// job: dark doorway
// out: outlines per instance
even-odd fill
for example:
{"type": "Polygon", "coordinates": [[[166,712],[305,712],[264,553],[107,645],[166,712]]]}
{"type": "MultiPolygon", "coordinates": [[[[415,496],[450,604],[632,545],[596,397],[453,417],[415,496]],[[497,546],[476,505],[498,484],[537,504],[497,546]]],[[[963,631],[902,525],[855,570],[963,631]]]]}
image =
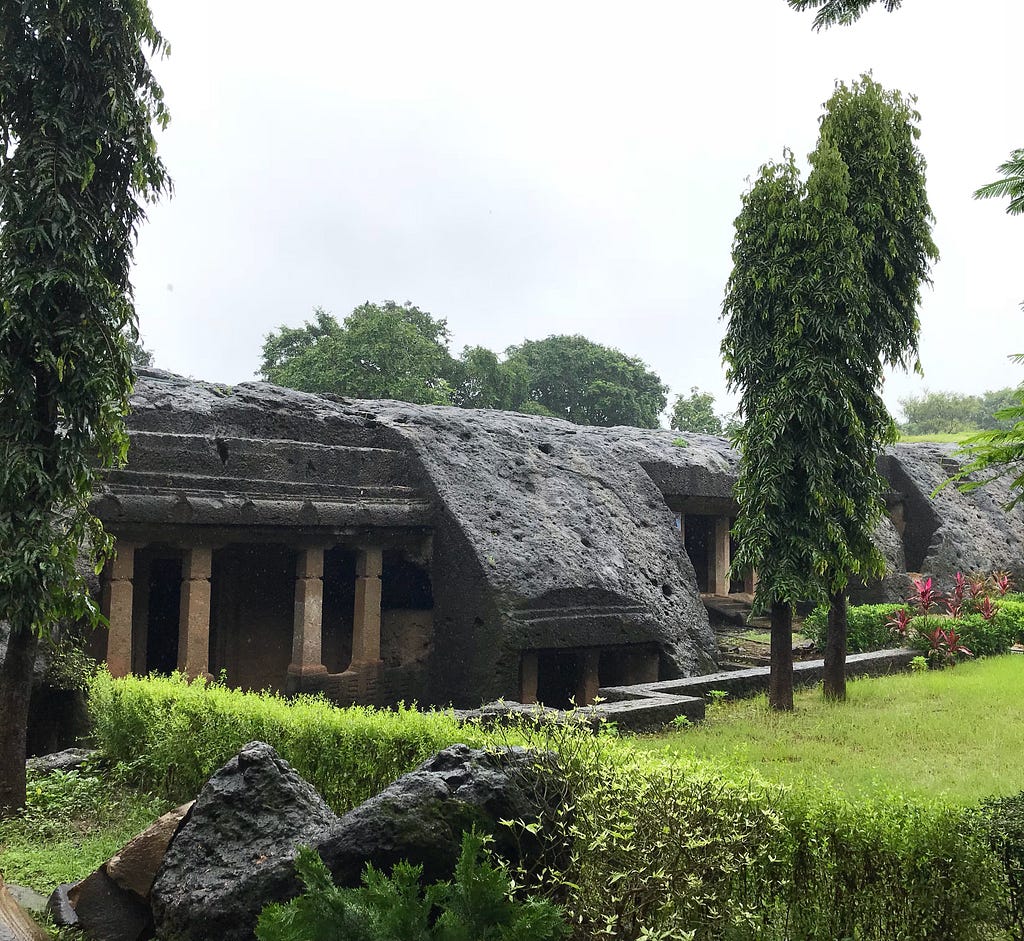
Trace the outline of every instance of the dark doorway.
{"type": "Polygon", "coordinates": [[[429,610],[433,608],[432,586],[429,572],[426,568],[411,561],[399,550],[388,550],[383,552],[382,595],[381,604],[383,610],[429,610]]]}
{"type": "Polygon", "coordinates": [[[694,569],[699,592],[705,593],[709,591],[708,577],[709,573],[710,554],[713,545],[714,527],[714,517],[698,514],[686,514],[684,526],[684,545],[694,569]]]}
{"type": "Polygon", "coordinates": [[[182,563],[180,559],[168,558],[154,558],[150,564],[146,643],[146,673],[169,674],[178,668],[178,643],[182,573],[182,563]]]}
{"type": "Polygon", "coordinates": [[[351,663],[355,594],[356,566],[357,552],[343,547],[335,547],[325,552],[324,563],[324,587],[322,633],[322,661],[329,673],[342,673],[351,663]]]}
{"type": "Polygon", "coordinates": [[[574,649],[551,649],[538,651],[538,665],[537,698],[540,703],[555,708],[568,708],[576,695],[579,679],[578,651],[574,649]]]}

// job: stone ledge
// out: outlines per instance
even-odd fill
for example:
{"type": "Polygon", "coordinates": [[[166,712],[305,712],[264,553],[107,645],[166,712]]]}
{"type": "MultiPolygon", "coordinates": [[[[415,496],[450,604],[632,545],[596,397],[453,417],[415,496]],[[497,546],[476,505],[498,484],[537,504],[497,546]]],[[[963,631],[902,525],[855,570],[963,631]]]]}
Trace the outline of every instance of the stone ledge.
{"type": "MultiPolygon", "coordinates": [[[[723,690],[735,698],[755,695],[768,689],[769,667],[756,667],[635,686],[601,688],[598,694],[611,702],[635,699],[652,695],[705,696],[712,690],[723,690]]],[[[920,654],[908,647],[848,655],[846,663],[847,677],[876,676],[905,670],[913,658],[920,654]]],[[[794,663],[794,682],[798,685],[808,685],[821,681],[825,662],[820,659],[794,663]]]]}

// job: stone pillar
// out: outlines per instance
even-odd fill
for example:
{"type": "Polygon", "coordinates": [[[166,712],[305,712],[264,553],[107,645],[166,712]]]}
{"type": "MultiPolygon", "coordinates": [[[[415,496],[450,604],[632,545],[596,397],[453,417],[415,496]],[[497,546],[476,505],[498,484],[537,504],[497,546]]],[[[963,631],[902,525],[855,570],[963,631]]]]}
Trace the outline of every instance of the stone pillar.
{"type": "Polygon", "coordinates": [[[324,551],[322,547],[302,549],[297,558],[294,609],[292,658],[288,668],[289,675],[300,677],[328,672],[322,661],[322,627],[324,551]]]}
{"type": "Polygon", "coordinates": [[[520,702],[524,704],[532,704],[537,702],[538,674],[538,655],[536,651],[523,651],[521,655],[520,668],[520,702]]]}
{"type": "Polygon", "coordinates": [[[357,557],[356,574],[354,620],[351,669],[380,663],[381,635],[381,591],[382,551],[380,547],[361,548],[357,557]]]}
{"type": "Polygon", "coordinates": [[[577,706],[591,705],[597,696],[599,688],[599,666],[600,652],[599,648],[587,648],[580,652],[578,659],[578,684],[575,698],[577,706]]]}
{"type": "Polygon", "coordinates": [[[210,607],[212,548],[196,546],[186,551],[183,558],[178,648],[178,669],[192,678],[209,675],[210,607]]]}
{"type": "Polygon", "coordinates": [[[717,595],[728,595],[730,583],[729,571],[730,563],[730,538],[731,520],[728,516],[715,517],[712,536],[713,544],[708,551],[709,563],[709,576],[708,583],[710,593],[717,595]]]}
{"type": "Polygon", "coordinates": [[[108,671],[114,678],[130,675],[132,666],[133,589],[134,564],[136,545],[118,539],[116,543],[116,555],[109,565],[109,581],[105,587],[103,608],[109,623],[106,658],[108,671]]]}

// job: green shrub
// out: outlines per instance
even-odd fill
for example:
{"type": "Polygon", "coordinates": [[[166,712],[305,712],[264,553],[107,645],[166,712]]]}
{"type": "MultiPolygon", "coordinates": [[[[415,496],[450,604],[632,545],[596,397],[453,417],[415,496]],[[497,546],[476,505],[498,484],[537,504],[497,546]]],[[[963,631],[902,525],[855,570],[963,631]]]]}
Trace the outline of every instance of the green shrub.
{"type": "Polygon", "coordinates": [[[1012,597],[1008,595],[995,601],[997,612],[994,620],[1006,630],[1011,639],[1011,643],[1018,642],[1024,643],[1024,599],[1020,595],[1012,597]]]}
{"type": "Polygon", "coordinates": [[[963,808],[887,794],[856,802],[810,788],[793,790],[766,784],[749,772],[631,752],[626,742],[574,740],[572,728],[541,726],[512,735],[537,749],[557,751],[570,784],[570,796],[555,823],[552,851],[534,871],[516,873],[517,882],[565,906],[576,941],[647,941],[651,939],[802,941],[857,938],[861,941],[969,941],[989,937],[999,918],[1000,877],[996,858],[982,837],[963,824],[963,808]],[[558,859],[558,849],[570,845],[568,858],[558,859]]]}
{"type": "Polygon", "coordinates": [[[1007,620],[1000,620],[999,616],[987,621],[979,614],[968,614],[955,619],[940,615],[916,616],[910,623],[907,642],[910,646],[927,654],[930,648],[929,633],[937,629],[948,631],[952,627],[959,637],[959,642],[970,651],[975,657],[995,655],[1005,653],[1013,642],[1014,630],[1007,620]]]}
{"type": "Polygon", "coordinates": [[[90,683],[89,707],[98,744],[106,756],[125,767],[129,778],[154,792],[177,801],[194,798],[210,775],[251,740],[268,741],[319,791],[336,812],[344,812],[374,794],[438,750],[458,741],[472,743],[473,728],[460,725],[450,712],[421,712],[410,706],[385,711],[368,707],[338,708],[321,698],[301,697],[290,700],[268,693],[250,693],[201,682],[189,682],[181,676],[112,678],[103,670],[90,683]]]}
{"type": "Polygon", "coordinates": [[[1002,908],[1004,925],[1016,939],[1024,939],[1024,792],[1013,796],[984,800],[977,811],[982,831],[1000,862],[1004,890],[1002,908]]]}
{"type": "Polygon", "coordinates": [[[423,892],[421,885],[422,867],[399,862],[388,876],[367,863],[360,888],[340,888],[334,885],[330,872],[314,849],[301,847],[295,864],[307,892],[287,904],[271,904],[261,913],[256,930],[258,941],[451,941],[557,941],[567,935],[567,928],[557,907],[543,900],[516,901],[510,897],[509,877],[483,856],[484,839],[473,832],[463,834],[462,850],[453,881],[436,883],[423,892]]]}
{"type": "MultiPolygon", "coordinates": [[[[897,610],[906,606],[901,604],[880,604],[848,606],[848,628],[847,651],[853,653],[858,653],[898,646],[899,642],[894,636],[887,623],[897,610]]],[[[826,639],[828,606],[824,604],[816,607],[804,621],[803,632],[819,648],[824,648],[826,639]]]]}
{"type": "Polygon", "coordinates": [[[982,839],[963,824],[964,810],[935,803],[908,801],[902,794],[880,795],[874,800],[852,803],[837,797],[821,797],[804,792],[790,793],[783,814],[794,843],[789,891],[776,914],[774,928],[789,939],[919,939],[923,941],[961,941],[991,937],[991,927],[998,919],[998,865],[982,839]]]}

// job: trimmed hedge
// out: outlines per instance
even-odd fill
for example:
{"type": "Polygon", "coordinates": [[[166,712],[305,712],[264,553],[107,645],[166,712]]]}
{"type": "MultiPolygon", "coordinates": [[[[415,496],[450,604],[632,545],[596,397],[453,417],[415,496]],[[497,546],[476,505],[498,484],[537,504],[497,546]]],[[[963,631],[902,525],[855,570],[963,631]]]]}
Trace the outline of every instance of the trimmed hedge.
{"type": "MultiPolygon", "coordinates": [[[[901,607],[913,612],[911,604],[886,604],[849,606],[848,611],[849,628],[847,649],[851,654],[888,648],[905,643],[925,651],[929,645],[922,635],[936,626],[946,629],[953,627],[962,638],[962,642],[976,656],[986,656],[1004,653],[1014,643],[1024,637],[1024,602],[1008,597],[993,600],[996,616],[987,622],[979,613],[965,613],[960,618],[952,619],[937,612],[926,616],[916,615],[910,623],[912,628],[911,636],[900,642],[886,624],[901,607]]],[[[803,630],[818,648],[824,649],[826,639],[828,605],[818,605],[805,620],[803,630]]]]}
{"type": "MultiPolygon", "coordinates": [[[[886,624],[896,611],[905,606],[901,604],[878,604],[848,606],[848,630],[847,651],[853,653],[858,653],[882,649],[895,646],[892,632],[886,624]]],[[[828,604],[822,604],[817,606],[806,618],[803,625],[803,632],[819,649],[824,649],[827,629],[828,604]]]]}
{"type": "Polygon", "coordinates": [[[367,707],[340,708],[319,697],[284,698],[275,694],[242,692],[221,685],[190,682],[182,676],[113,678],[101,669],[90,684],[89,709],[98,746],[108,758],[122,765],[130,778],[148,790],[177,802],[193,798],[212,774],[248,742],[260,739],[274,746],[339,814],[357,805],[442,748],[463,740],[473,731],[460,724],[450,712],[422,712],[411,706],[386,711],[367,707]]]}
{"type": "MultiPolygon", "coordinates": [[[[970,810],[883,793],[868,801],[853,801],[815,787],[789,789],[764,782],[753,772],[632,749],[628,739],[592,734],[578,723],[523,720],[514,727],[459,725],[451,713],[333,707],[324,700],[245,693],[176,677],[113,679],[102,671],[92,683],[90,703],[101,749],[135,779],[178,801],[195,795],[208,776],[250,739],[267,740],[341,812],[372,795],[435,751],[457,741],[475,745],[523,745],[558,754],[571,790],[551,828],[558,838],[541,867],[516,874],[517,884],[567,907],[575,941],[652,941],[687,938],[697,941],[816,941],[847,938],[871,941],[969,941],[1005,937],[1021,922],[1022,797],[970,810]]],[[[511,827],[536,828],[534,821],[512,822],[511,827]]]]}

